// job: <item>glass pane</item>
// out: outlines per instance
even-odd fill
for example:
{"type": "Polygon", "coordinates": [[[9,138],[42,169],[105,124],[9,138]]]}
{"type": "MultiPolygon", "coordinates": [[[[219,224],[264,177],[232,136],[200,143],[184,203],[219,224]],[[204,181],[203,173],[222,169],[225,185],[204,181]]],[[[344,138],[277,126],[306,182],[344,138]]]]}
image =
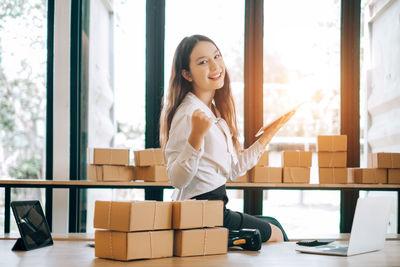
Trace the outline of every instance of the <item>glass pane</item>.
{"type": "MultiPolygon", "coordinates": [[[[146,0],[126,1],[127,0],[108,1],[96,0],[91,2],[90,11],[90,24],[89,89],[89,130],[88,147],[118,147],[129,148],[131,152],[131,165],[133,165],[133,151],[144,149],[145,139],[145,27],[146,0]],[[106,4],[111,2],[110,6],[106,4]]],[[[144,189],[103,189],[101,190],[88,190],[87,199],[88,206],[87,225],[87,232],[93,232],[93,222],[94,202],[101,199],[116,200],[144,200],[144,189]]]]}
{"type": "MultiPolygon", "coordinates": [[[[176,48],[181,40],[185,37],[197,34],[205,35],[213,40],[219,48],[222,54],[227,69],[231,79],[232,92],[236,107],[238,126],[240,135],[239,140],[243,145],[244,137],[244,51],[244,0],[205,0],[203,1],[191,0],[184,1],[180,0],[167,0],[166,5],[165,42],[165,68],[164,87],[167,92],[170,76],[173,57],[176,48]]],[[[231,209],[236,210],[243,210],[243,203],[235,202],[233,199],[241,196],[238,190],[233,190],[231,196],[232,198],[229,203],[231,209]]]]}
{"type": "MultiPolygon", "coordinates": [[[[318,183],[318,173],[316,149],[316,140],[318,135],[335,135],[340,133],[340,1],[334,0],[310,0],[306,1],[286,0],[280,1],[264,0],[264,82],[263,89],[264,99],[263,103],[264,113],[263,119],[265,124],[271,121],[282,113],[305,101],[296,114],[278,133],[272,140],[269,146],[271,166],[281,166],[281,152],[285,150],[307,150],[313,152],[313,166],[311,170],[311,183],[318,183]]],[[[275,203],[281,206],[283,211],[297,207],[303,206],[301,200],[304,197],[310,200],[310,205],[320,205],[320,211],[316,210],[306,216],[307,220],[294,220],[290,217],[292,213],[288,211],[279,215],[282,221],[287,222],[286,228],[293,229],[309,229],[309,234],[314,234],[313,229],[319,229],[320,223],[316,219],[332,209],[333,215],[338,217],[333,220],[338,226],[327,230],[339,233],[339,196],[330,198],[329,208],[321,205],[321,198],[316,196],[315,192],[307,191],[289,192],[294,195],[298,194],[303,197],[293,197],[294,203],[286,204],[285,194],[267,195],[268,202],[272,196],[281,199],[275,203]]],[[[265,215],[269,215],[268,210],[264,209],[265,215]]],[[[332,191],[333,196],[337,195],[332,191]]],[[[307,234],[306,230],[302,234],[307,234]]]]}
{"type": "Polygon", "coordinates": [[[243,100],[244,90],[244,0],[205,0],[203,1],[191,0],[184,1],[180,0],[167,0],[166,5],[165,42],[165,67],[164,88],[168,91],[168,86],[174,52],[180,41],[185,37],[197,34],[205,35],[213,40],[217,45],[221,51],[223,58],[231,79],[232,93],[236,104],[238,124],[241,141],[243,144],[244,114],[244,104],[243,100]]]}
{"type": "Polygon", "coordinates": [[[38,179],[45,179],[45,145],[46,123],[46,73],[47,51],[47,1],[37,0],[33,1],[12,1],[7,4],[3,4],[0,13],[0,163],[0,177],[21,179],[25,178],[38,179]]]}

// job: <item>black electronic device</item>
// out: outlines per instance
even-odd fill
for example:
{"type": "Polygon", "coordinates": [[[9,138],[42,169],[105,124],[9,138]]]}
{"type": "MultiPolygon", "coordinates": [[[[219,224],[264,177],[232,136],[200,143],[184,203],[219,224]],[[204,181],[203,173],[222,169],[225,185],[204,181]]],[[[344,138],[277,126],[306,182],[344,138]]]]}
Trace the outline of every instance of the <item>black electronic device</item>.
{"type": "Polygon", "coordinates": [[[326,245],[335,241],[337,241],[334,239],[320,239],[316,240],[304,240],[296,242],[297,245],[305,246],[309,246],[310,247],[315,246],[326,245]]]}
{"type": "Polygon", "coordinates": [[[239,246],[245,250],[256,251],[260,250],[262,244],[260,231],[257,229],[242,229],[238,230],[230,230],[229,233],[228,243],[228,247],[239,246]]]}
{"type": "Polygon", "coordinates": [[[53,242],[48,224],[39,201],[37,199],[32,201],[13,201],[11,205],[15,219],[17,225],[21,236],[17,241],[11,250],[30,250],[46,246],[53,245],[53,242]]]}

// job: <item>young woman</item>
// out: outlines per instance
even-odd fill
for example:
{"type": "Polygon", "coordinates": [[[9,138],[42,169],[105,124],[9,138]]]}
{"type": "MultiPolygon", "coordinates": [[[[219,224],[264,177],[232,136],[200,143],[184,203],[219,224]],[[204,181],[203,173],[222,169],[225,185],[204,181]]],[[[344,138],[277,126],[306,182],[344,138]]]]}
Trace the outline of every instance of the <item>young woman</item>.
{"type": "MultiPolygon", "coordinates": [[[[214,42],[205,36],[193,35],[182,40],[176,50],[173,61],[168,94],[160,119],[160,142],[166,154],[168,176],[174,189],[173,200],[196,199],[223,200],[225,205],[228,201],[225,188],[226,179],[233,180],[242,175],[255,165],[273,136],[283,124],[279,121],[266,130],[256,142],[246,150],[242,151],[238,139],[238,133],[234,100],[231,93],[230,80],[220,51],[214,42]]],[[[237,230],[243,228],[255,228],[260,230],[263,242],[268,241],[282,241],[287,238],[279,223],[275,221],[229,210],[224,208],[224,226],[231,230],[237,230]]]]}

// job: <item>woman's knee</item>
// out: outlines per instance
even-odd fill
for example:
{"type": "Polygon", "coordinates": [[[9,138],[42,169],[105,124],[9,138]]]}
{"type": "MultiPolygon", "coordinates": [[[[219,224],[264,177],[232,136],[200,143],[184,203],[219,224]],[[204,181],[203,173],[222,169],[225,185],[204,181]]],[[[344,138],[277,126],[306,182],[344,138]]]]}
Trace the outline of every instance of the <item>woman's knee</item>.
{"type": "Polygon", "coordinates": [[[283,234],[281,230],[276,226],[272,224],[270,224],[271,228],[271,235],[268,241],[269,242],[283,242],[284,240],[283,234]]]}

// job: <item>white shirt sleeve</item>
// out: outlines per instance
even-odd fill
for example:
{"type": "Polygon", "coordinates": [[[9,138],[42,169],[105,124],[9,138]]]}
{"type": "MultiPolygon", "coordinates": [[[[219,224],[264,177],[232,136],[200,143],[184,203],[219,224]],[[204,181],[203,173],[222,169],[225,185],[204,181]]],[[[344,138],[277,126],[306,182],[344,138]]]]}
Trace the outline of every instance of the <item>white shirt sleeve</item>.
{"type": "Polygon", "coordinates": [[[234,180],[242,175],[247,171],[255,166],[265,150],[262,144],[261,144],[257,141],[250,146],[250,147],[239,153],[237,163],[232,162],[232,171],[231,180],[234,180]]]}
{"type": "Polygon", "coordinates": [[[165,152],[167,160],[167,173],[172,186],[179,189],[182,189],[189,184],[197,172],[199,164],[199,161],[204,152],[204,142],[202,143],[200,151],[193,148],[188,141],[191,130],[191,117],[187,115],[186,116],[182,116],[172,123],[168,142],[167,143],[165,152]]]}

